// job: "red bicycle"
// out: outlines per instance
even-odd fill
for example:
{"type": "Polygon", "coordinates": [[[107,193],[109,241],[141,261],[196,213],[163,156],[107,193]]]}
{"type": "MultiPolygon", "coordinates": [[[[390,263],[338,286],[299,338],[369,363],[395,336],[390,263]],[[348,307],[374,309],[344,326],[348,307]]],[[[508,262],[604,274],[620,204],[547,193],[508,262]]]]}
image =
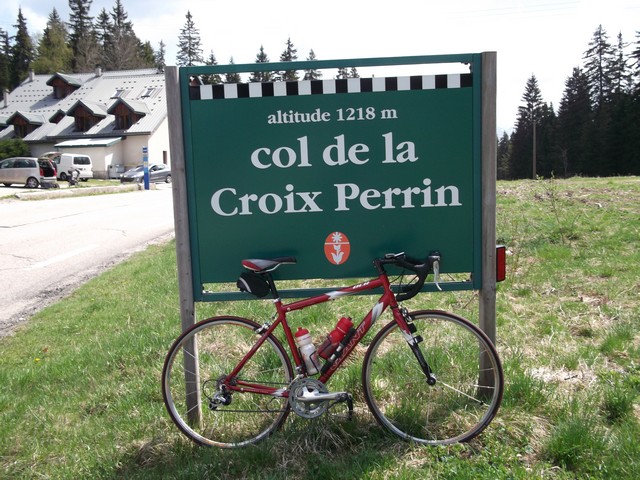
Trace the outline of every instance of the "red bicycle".
{"type": "Polygon", "coordinates": [[[304,418],[316,418],[338,403],[346,403],[351,414],[353,401],[350,392],[328,390],[327,383],[383,313],[390,307],[393,319],[376,334],[366,352],[362,368],[363,394],[370,411],[380,424],[403,439],[419,443],[440,445],[468,441],[484,430],[497,413],[503,395],[503,371],[495,346],[479,328],[460,316],[437,310],[408,311],[397,303],[415,296],[420,291],[428,274],[433,273],[437,284],[440,256],[434,253],[424,260],[413,259],[403,254],[388,254],[373,261],[379,276],[369,281],[305,299],[283,304],[270,272],[283,265],[297,263],[293,257],[243,260],[246,269],[237,284],[240,288],[259,297],[272,296],[276,311],[272,320],[261,324],[245,318],[221,316],[203,320],[182,333],[171,346],[164,363],[162,381],[164,401],[172,420],[185,435],[198,444],[225,447],[240,447],[260,441],[278,429],[291,411],[304,418]],[[286,314],[340,298],[379,288],[383,290],[376,304],[356,327],[347,319],[341,320],[342,332],[334,330],[320,360],[310,345],[299,346],[305,331],[292,332],[286,314]],[[403,286],[392,286],[386,271],[386,266],[396,266],[413,272],[415,281],[403,286]],[[277,327],[282,328],[290,356],[274,333],[277,327]]]}

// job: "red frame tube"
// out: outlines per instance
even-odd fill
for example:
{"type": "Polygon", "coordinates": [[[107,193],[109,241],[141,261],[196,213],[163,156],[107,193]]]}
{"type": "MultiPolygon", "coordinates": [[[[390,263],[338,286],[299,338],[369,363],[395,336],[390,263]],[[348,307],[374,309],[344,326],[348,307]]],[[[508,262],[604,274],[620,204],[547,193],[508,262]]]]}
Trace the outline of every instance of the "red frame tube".
{"type": "MultiPolygon", "coordinates": [[[[303,361],[296,346],[293,334],[287,322],[287,313],[299,310],[343,297],[378,288],[383,287],[384,291],[376,304],[356,327],[356,332],[344,349],[342,354],[335,362],[327,372],[319,377],[320,382],[326,383],[339,368],[381,315],[391,306],[394,318],[403,330],[408,332],[408,327],[399,311],[397,302],[386,273],[381,273],[378,278],[313,297],[285,304],[278,298],[274,302],[277,313],[277,318],[230,374],[227,379],[236,378],[244,366],[261,346],[278,325],[282,324],[290,351],[298,371],[302,371],[303,361]]],[[[269,395],[288,397],[288,393],[281,388],[276,388],[244,381],[236,380],[236,385],[226,384],[227,388],[232,391],[248,392],[269,395]]]]}

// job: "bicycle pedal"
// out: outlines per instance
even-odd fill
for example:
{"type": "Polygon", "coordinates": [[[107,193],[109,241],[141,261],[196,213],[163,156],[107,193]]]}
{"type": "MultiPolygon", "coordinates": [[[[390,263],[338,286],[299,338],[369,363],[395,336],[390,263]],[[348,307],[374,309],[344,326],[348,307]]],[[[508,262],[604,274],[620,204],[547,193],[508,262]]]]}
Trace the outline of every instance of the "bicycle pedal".
{"type": "Polygon", "coordinates": [[[337,394],[335,399],[329,408],[333,407],[339,403],[347,403],[348,411],[347,416],[347,420],[352,420],[353,416],[353,397],[350,393],[346,392],[341,392],[337,394]]]}

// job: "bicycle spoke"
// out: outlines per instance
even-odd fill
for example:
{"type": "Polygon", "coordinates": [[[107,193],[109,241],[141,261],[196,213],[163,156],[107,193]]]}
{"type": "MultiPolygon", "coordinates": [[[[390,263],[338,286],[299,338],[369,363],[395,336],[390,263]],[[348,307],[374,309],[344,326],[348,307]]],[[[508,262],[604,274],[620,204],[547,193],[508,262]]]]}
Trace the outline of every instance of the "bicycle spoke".
{"type": "MultiPolygon", "coordinates": [[[[247,320],[222,317],[201,322],[179,337],[167,356],[163,373],[163,393],[170,415],[178,427],[190,438],[199,443],[222,446],[239,446],[258,441],[268,435],[282,424],[289,412],[286,398],[250,392],[218,390],[219,381],[229,374],[250,349],[259,337],[255,332],[257,325],[247,320]],[[198,354],[194,355],[183,347],[197,338],[198,354]],[[194,424],[188,419],[198,411],[202,412],[200,421],[194,424]],[[185,358],[197,367],[197,371],[184,366],[185,358]],[[200,379],[197,384],[193,379],[185,383],[185,376],[200,379]]],[[[265,341],[243,368],[242,381],[256,385],[285,387],[292,381],[292,370],[287,356],[278,341],[271,336],[265,341]]]]}
{"type": "Polygon", "coordinates": [[[365,357],[363,376],[366,400],[374,416],[382,425],[401,437],[422,443],[445,444],[468,440],[484,429],[494,416],[499,406],[502,393],[502,370],[498,359],[487,340],[479,330],[464,319],[447,313],[426,311],[412,314],[412,319],[424,340],[419,346],[436,379],[435,385],[429,385],[404,338],[398,331],[397,325],[393,322],[382,329],[372,342],[365,357]],[[490,360],[489,366],[480,369],[478,350],[479,344],[484,356],[490,360]],[[494,384],[489,388],[477,382],[481,376],[486,377],[494,384]]]}

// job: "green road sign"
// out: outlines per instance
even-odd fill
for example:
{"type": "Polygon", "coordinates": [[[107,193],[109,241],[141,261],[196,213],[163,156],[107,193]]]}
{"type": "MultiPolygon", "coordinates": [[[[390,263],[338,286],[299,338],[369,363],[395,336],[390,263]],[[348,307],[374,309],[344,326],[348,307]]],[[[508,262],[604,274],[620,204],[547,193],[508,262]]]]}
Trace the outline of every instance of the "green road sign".
{"type": "Polygon", "coordinates": [[[194,77],[206,73],[290,69],[292,64],[261,64],[186,68],[180,70],[192,264],[196,300],[203,300],[202,284],[235,281],[241,270],[241,259],[293,255],[299,264],[278,271],[278,278],[289,279],[366,277],[373,274],[371,260],[386,253],[403,251],[415,257],[425,257],[432,249],[442,252],[442,272],[472,274],[468,288],[479,288],[481,230],[480,127],[480,66],[478,54],[460,56],[296,62],[296,69],[329,67],[451,63],[468,63],[473,73],[435,74],[307,81],[192,86],[194,77]]]}

